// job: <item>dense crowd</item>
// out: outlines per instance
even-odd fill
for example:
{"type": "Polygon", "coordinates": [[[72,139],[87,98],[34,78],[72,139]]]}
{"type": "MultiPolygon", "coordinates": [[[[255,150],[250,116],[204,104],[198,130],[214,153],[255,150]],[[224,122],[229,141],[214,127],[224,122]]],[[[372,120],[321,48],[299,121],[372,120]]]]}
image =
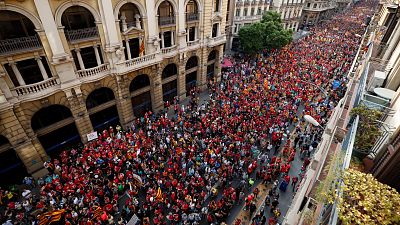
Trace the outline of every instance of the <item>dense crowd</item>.
{"type": "Polygon", "coordinates": [[[5,208],[0,220],[6,224],[35,224],[38,215],[44,212],[65,209],[61,224],[125,224],[135,214],[142,224],[222,224],[234,206],[243,203],[250,214],[254,215],[253,224],[274,224],[279,216],[279,192],[284,191],[291,184],[294,191],[302,176],[288,176],[294,157],[302,157],[304,171],[310,161],[309,157],[317,146],[320,136],[319,129],[301,126],[304,113],[312,116],[322,125],[326,124],[332,110],[346,90],[347,74],[361,39],[365,27],[363,23],[373,3],[364,1],[357,4],[354,9],[336,15],[332,20],[312,29],[310,35],[291,44],[283,49],[263,52],[255,56],[231,57],[234,67],[222,73],[221,83],[210,83],[210,100],[202,105],[198,99],[198,91],[194,90],[190,93],[190,105],[182,106],[177,98],[171,105],[176,112],[172,117],[165,113],[156,114],[149,112],[124,129],[119,126],[103,131],[97,140],[92,141],[81,148],[62,152],[59,158],[45,163],[50,174],[37,182],[27,178],[25,182],[28,188],[17,196],[15,192],[1,190],[0,202],[5,208]],[[260,190],[249,191],[256,181],[272,185],[260,211],[256,213],[256,200],[260,190]],[[273,216],[268,221],[263,214],[268,207],[273,216]],[[271,157],[257,158],[258,152],[269,152],[271,157]],[[290,137],[292,125],[296,126],[290,137]],[[340,85],[334,86],[334,81],[340,85]]]}

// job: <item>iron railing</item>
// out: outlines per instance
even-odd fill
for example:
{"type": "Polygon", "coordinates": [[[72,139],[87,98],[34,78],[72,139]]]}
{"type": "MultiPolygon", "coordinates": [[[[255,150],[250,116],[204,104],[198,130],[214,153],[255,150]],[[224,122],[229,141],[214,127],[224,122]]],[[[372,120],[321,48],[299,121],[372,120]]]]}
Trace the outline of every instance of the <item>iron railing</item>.
{"type": "Polygon", "coordinates": [[[98,32],[97,27],[88,27],[90,28],[86,28],[71,30],[65,30],[65,33],[67,40],[74,43],[84,41],[98,38],[99,36],[98,32]]]}
{"type": "Polygon", "coordinates": [[[0,55],[4,54],[8,54],[14,52],[19,52],[29,50],[39,49],[43,47],[42,46],[39,37],[36,35],[32,36],[24,37],[10,39],[0,40],[0,55]]]}
{"type": "Polygon", "coordinates": [[[159,25],[162,26],[171,25],[175,24],[175,16],[160,16],[159,19],[159,25]]]}

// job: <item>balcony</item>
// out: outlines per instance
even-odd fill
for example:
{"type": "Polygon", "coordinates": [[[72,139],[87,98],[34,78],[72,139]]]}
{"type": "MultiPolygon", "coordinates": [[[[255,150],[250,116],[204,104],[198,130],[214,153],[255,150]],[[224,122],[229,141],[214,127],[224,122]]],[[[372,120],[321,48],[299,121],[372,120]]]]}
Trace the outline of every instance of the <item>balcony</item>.
{"type": "Polygon", "coordinates": [[[187,46],[190,48],[193,48],[198,46],[200,42],[199,39],[198,40],[190,41],[187,42],[187,46]]]}
{"type": "Polygon", "coordinates": [[[160,26],[164,26],[175,25],[175,16],[160,16],[159,19],[159,24],[160,26]]]}
{"type": "Polygon", "coordinates": [[[251,3],[250,0],[245,0],[244,3],[245,6],[251,5],[249,4],[251,3]]]}
{"type": "Polygon", "coordinates": [[[197,13],[190,13],[186,14],[186,20],[187,22],[198,21],[199,19],[199,14],[197,13]]]}
{"type": "Polygon", "coordinates": [[[80,70],[76,72],[79,78],[83,79],[87,79],[88,78],[92,80],[92,79],[96,79],[96,80],[101,78],[105,75],[109,74],[110,70],[109,65],[107,64],[102,64],[102,65],[88,69],[80,70]]]}
{"type": "Polygon", "coordinates": [[[209,38],[208,43],[207,42],[208,47],[212,47],[223,44],[226,42],[226,37],[225,35],[221,35],[213,38],[209,38]]]}
{"type": "Polygon", "coordinates": [[[73,30],[65,30],[65,34],[68,41],[72,43],[76,43],[89,40],[98,39],[99,35],[98,32],[97,27],[90,27],[88,28],[79,29],[73,30]]]}
{"type": "Polygon", "coordinates": [[[41,49],[42,47],[39,37],[35,35],[36,36],[32,36],[24,37],[10,39],[0,40],[0,55],[23,52],[34,50],[41,49]]]}
{"type": "Polygon", "coordinates": [[[174,56],[175,55],[177,50],[177,46],[175,45],[170,47],[164,48],[163,49],[162,47],[161,52],[165,58],[169,58],[174,56]]]}
{"type": "Polygon", "coordinates": [[[159,59],[161,58],[157,57],[157,54],[149,54],[151,55],[147,55],[140,57],[139,57],[122,62],[117,63],[116,65],[118,74],[123,74],[132,71],[140,69],[146,67],[156,64],[161,60],[159,59]]]}
{"type": "Polygon", "coordinates": [[[15,92],[18,98],[21,99],[28,99],[33,100],[33,99],[42,97],[45,95],[49,95],[60,87],[60,82],[57,78],[53,77],[43,81],[36,83],[17,87],[11,90],[11,91],[15,92]]]}

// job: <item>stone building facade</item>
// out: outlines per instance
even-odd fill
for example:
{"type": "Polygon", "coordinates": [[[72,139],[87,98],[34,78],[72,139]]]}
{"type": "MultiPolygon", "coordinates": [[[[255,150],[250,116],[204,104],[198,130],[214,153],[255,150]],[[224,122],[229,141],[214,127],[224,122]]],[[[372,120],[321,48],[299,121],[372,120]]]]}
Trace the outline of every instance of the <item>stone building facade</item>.
{"type": "Polygon", "coordinates": [[[163,108],[164,101],[172,101],[175,96],[185,98],[188,91],[195,86],[205,89],[208,79],[220,79],[220,63],[223,56],[223,47],[226,41],[225,29],[228,0],[56,0],[0,0],[0,144],[1,176],[22,171],[39,176],[43,171],[43,163],[51,156],[78,143],[87,143],[87,134],[114,125],[119,124],[125,127],[147,110],[157,111],[163,108]]]}
{"type": "Polygon", "coordinates": [[[336,8],[336,4],[338,4],[334,1],[330,1],[326,0],[327,1],[313,0],[306,0],[303,10],[302,21],[302,26],[313,26],[319,22],[319,21],[327,19],[331,17],[334,13],[336,8]]]}
{"type": "Polygon", "coordinates": [[[239,44],[239,40],[238,35],[239,29],[245,25],[261,21],[262,16],[265,12],[269,10],[270,0],[231,0],[228,9],[228,18],[227,35],[226,50],[238,50],[239,44]]]}
{"type": "Polygon", "coordinates": [[[270,4],[270,10],[272,10],[277,12],[281,14],[281,16],[283,23],[285,29],[290,29],[294,31],[295,33],[299,28],[300,20],[302,16],[303,9],[305,1],[303,0],[272,0],[270,4]]]}

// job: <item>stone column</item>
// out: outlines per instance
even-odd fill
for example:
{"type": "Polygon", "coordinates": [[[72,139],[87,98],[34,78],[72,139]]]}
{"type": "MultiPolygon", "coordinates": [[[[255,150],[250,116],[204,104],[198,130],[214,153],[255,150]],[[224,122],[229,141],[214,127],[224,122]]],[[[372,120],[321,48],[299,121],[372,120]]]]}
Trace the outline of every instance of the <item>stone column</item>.
{"type": "Polygon", "coordinates": [[[120,18],[122,26],[122,31],[124,32],[128,29],[127,26],[125,12],[121,12],[121,16],[120,18]]]}
{"type": "Polygon", "coordinates": [[[400,35],[400,23],[397,23],[397,24],[394,31],[389,39],[387,43],[389,43],[388,46],[387,51],[386,49],[384,56],[381,58],[384,60],[389,60],[391,65],[389,66],[393,66],[393,59],[392,61],[393,55],[397,54],[396,49],[400,48],[398,46],[400,35]]]}
{"type": "Polygon", "coordinates": [[[161,32],[161,44],[160,48],[164,48],[165,45],[164,40],[164,34],[165,33],[161,32]]]}
{"type": "Polygon", "coordinates": [[[137,29],[142,29],[140,22],[140,16],[141,15],[137,14],[135,16],[135,25],[137,29]]]}
{"type": "Polygon", "coordinates": [[[155,71],[156,69],[157,72],[158,73],[153,76],[152,75],[151,86],[151,90],[152,96],[151,94],[152,100],[152,107],[154,112],[158,112],[159,110],[163,109],[163,103],[162,78],[161,80],[162,69],[160,65],[158,65],[153,67],[153,71],[155,71]]]}
{"type": "Polygon", "coordinates": [[[80,53],[80,49],[75,49],[75,51],[77,55],[78,61],[80,68],[80,70],[85,70],[85,68],[82,57],[80,53]]]}
{"type": "Polygon", "coordinates": [[[94,50],[97,63],[98,66],[102,65],[101,60],[98,49],[98,46],[96,45],[92,47],[94,48],[94,50]]]}
{"type": "Polygon", "coordinates": [[[86,107],[85,101],[83,97],[80,88],[78,87],[80,86],[72,88],[76,91],[73,95],[70,89],[64,91],[68,100],[72,114],[74,118],[76,126],[80,136],[83,143],[87,143],[87,134],[93,132],[93,128],[92,124],[90,120],[89,114],[86,107]]]}
{"type": "Polygon", "coordinates": [[[41,57],[39,56],[37,57],[35,57],[35,59],[37,62],[41,73],[43,78],[43,80],[45,80],[49,79],[47,72],[44,67],[43,62],[42,64],[41,57]]]}
{"type": "Polygon", "coordinates": [[[125,128],[126,127],[134,120],[134,117],[132,105],[129,90],[128,83],[124,78],[123,76],[116,76],[116,80],[118,88],[117,93],[117,106],[121,125],[125,128]]]}
{"type": "Polygon", "coordinates": [[[175,46],[175,31],[171,31],[171,46],[175,46]]]}
{"type": "MultiPolygon", "coordinates": [[[[10,88],[7,84],[5,78],[6,74],[1,65],[0,67],[0,90],[6,99],[10,98],[14,97],[13,96],[11,92],[10,88]]],[[[1,100],[0,102],[1,104],[1,100]]]]}
{"type": "Polygon", "coordinates": [[[67,57],[68,55],[65,51],[60,37],[58,31],[50,5],[49,0],[34,0],[35,5],[44,29],[47,39],[48,42],[50,46],[53,56],[52,56],[54,61],[58,61],[59,59],[67,57]]]}
{"type": "Polygon", "coordinates": [[[16,62],[10,62],[10,65],[17,79],[20,86],[23,86],[27,84],[25,82],[17,67],[16,62]]]}
{"type": "Polygon", "coordinates": [[[127,39],[126,41],[125,39],[127,53],[128,59],[128,60],[132,59],[130,50],[129,39],[127,39]]]}
{"type": "Polygon", "coordinates": [[[176,41],[179,45],[180,50],[181,49],[183,49],[187,46],[186,35],[186,27],[185,29],[186,21],[185,12],[186,10],[185,5],[185,1],[179,1],[178,10],[178,14],[177,12],[178,18],[178,30],[177,34],[178,40],[176,41]]]}
{"type": "Polygon", "coordinates": [[[158,32],[157,17],[154,15],[158,15],[157,14],[155,10],[155,0],[146,0],[146,9],[148,32],[148,42],[146,43],[152,43],[148,45],[149,49],[149,54],[154,53],[158,50],[156,46],[153,43],[158,40],[158,32]]]}
{"type": "Polygon", "coordinates": [[[182,63],[180,63],[178,70],[177,84],[178,94],[180,101],[183,101],[186,97],[186,80],[185,69],[185,65],[182,63]]]}
{"type": "Polygon", "coordinates": [[[103,26],[105,35],[108,37],[108,41],[106,44],[107,47],[114,47],[119,46],[120,43],[117,34],[117,28],[115,22],[114,14],[112,12],[113,7],[112,5],[112,1],[110,0],[98,0],[98,4],[100,9],[101,18],[103,22],[103,26]]]}

